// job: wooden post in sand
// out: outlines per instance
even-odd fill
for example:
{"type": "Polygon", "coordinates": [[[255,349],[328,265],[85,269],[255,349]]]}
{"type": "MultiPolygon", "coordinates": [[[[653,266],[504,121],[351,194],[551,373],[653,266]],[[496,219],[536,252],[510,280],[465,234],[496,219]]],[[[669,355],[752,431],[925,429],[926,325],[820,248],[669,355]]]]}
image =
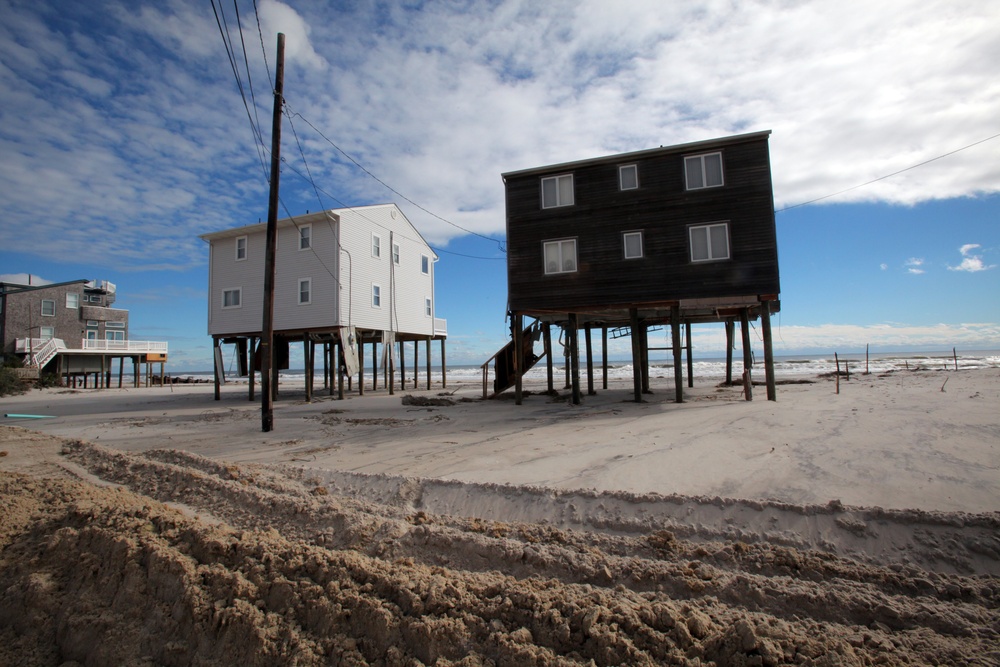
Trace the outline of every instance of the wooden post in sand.
{"type": "Polygon", "coordinates": [[[608,348],[607,344],[608,340],[608,328],[605,324],[602,328],[602,388],[607,391],[608,385],[608,348]]]}
{"type": "Polygon", "coordinates": [[[688,387],[693,389],[693,366],[692,349],[693,345],[691,340],[692,326],[689,320],[685,325],[686,357],[688,380],[688,387]]]}
{"type": "Polygon", "coordinates": [[[596,395],[596,391],[594,387],[593,366],[593,354],[591,332],[591,327],[587,326],[585,330],[586,359],[588,378],[588,395],[596,395]]]}
{"type": "Polygon", "coordinates": [[[953,353],[954,365],[955,371],[958,371],[957,354],[956,348],[953,347],[953,353]]]}
{"type": "Polygon", "coordinates": [[[637,308],[630,308],[630,328],[632,351],[632,358],[634,393],[634,402],[638,403],[642,403],[642,380],[640,367],[642,362],[641,348],[639,341],[639,331],[640,323],[637,308]]]}
{"type": "Polygon", "coordinates": [[[770,318],[770,300],[765,300],[761,302],[761,316],[762,332],[764,347],[765,370],[766,390],[767,400],[772,401],[776,401],[776,383],[775,378],[771,327],[770,318]]]}
{"type": "Polygon", "coordinates": [[[836,370],[835,374],[836,382],[836,394],[840,394],[840,374],[839,357],[835,351],[835,358],[836,370]]]}
{"type": "Polygon", "coordinates": [[[732,383],[733,350],[734,344],[734,335],[735,323],[732,317],[725,320],[725,329],[727,349],[726,358],[726,385],[731,387],[732,383]]]}
{"type": "Polygon", "coordinates": [[[749,401],[753,401],[752,378],[752,358],[749,328],[749,309],[744,307],[741,311],[741,332],[743,348],[743,379],[745,400],[749,401]]]}
{"type": "Polygon", "coordinates": [[[547,323],[543,323],[543,338],[544,352],[546,359],[547,393],[552,394],[554,391],[554,363],[552,357],[551,324],[547,323]]]}
{"type": "Polygon", "coordinates": [[[676,305],[671,307],[671,330],[672,340],[673,368],[675,384],[675,403],[684,403],[683,392],[683,379],[681,349],[680,318],[680,306],[676,305]]]}
{"type": "Polygon", "coordinates": [[[578,315],[575,313],[570,313],[569,318],[569,329],[568,336],[570,344],[570,355],[572,391],[572,403],[577,406],[582,402],[580,386],[579,369],[579,357],[578,344],[579,340],[578,323],[578,315]]]}
{"type": "Polygon", "coordinates": [[[514,346],[513,353],[513,368],[515,383],[515,405],[522,405],[523,395],[522,368],[523,350],[523,317],[520,313],[512,314],[511,327],[512,325],[514,346]]]}

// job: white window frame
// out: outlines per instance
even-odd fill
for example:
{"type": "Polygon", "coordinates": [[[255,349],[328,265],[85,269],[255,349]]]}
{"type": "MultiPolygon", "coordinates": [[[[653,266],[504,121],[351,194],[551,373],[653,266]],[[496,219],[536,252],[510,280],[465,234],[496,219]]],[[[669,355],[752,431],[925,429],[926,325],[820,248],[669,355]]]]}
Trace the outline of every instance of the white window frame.
{"type": "Polygon", "coordinates": [[[578,271],[579,264],[578,251],[578,244],[576,238],[568,238],[564,239],[556,239],[548,241],[543,241],[543,267],[545,275],[556,275],[561,274],[574,273],[578,271]],[[558,260],[556,270],[549,270],[552,268],[548,264],[549,247],[558,247],[558,260]],[[566,269],[566,263],[567,257],[564,256],[565,249],[571,243],[573,250],[572,263],[572,268],[566,269]]]}
{"type": "Polygon", "coordinates": [[[50,340],[55,337],[55,327],[49,326],[43,326],[39,328],[39,338],[43,340],[50,340]]]}
{"type": "Polygon", "coordinates": [[[694,263],[725,261],[731,259],[731,242],[729,234],[729,222],[716,222],[712,223],[699,225],[693,225],[689,227],[689,251],[692,264],[694,263]],[[725,255],[718,253],[716,248],[713,248],[712,237],[712,228],[723,228],[725,235],[725,255]],[[695,242],[694,238],[696,232],[700,234],[704,234],[705,245],[707,249],[707,257],[695,258],[695,242]]]}
{"type": "Polygon", "coordinates": [[[125,332],[122,330],[113,330],[105,329],[105,341],[125,341],[125,332]]]}
{"type": "Polygon", "coordinates": [[[425,313],[426,317],[433,317],[433,312],[432,299],[429,297],[425,297],[425,313]]]}
{"type": "Polygon", "coordinates": [[[298,305],[310,305],[312,292],[311,282],[311,278],[298,279],[298,284],[297,301],[298,305]],[[303,285],[306,285],[306,299],[303,301],[303,285]]]}
{"type": "Polygon", "coordinates": [[[400,263],[400,245],[397,243],[392,243],[392,259],[394,264],[398,266],[400,263]]]}
{"type": "Polygon", "coordinates": [[[430,260],[429,256],[421,254],[421,272],[425,275],[429,275],[430,260]]]}
{"type": "Polygon", "coordinates": [[[72,292],[68,292],[66,295],[66,309],[79,309],[80,297],[79,293],[72,292]]]}
{"type": "Polygon", "coordinates": [[[716,187],[721,187],[725,185],[724,166],[721,152],[713,152],[698,155],[688,156],[684,157],[684,166],[685,184],[686,190],[693,190],[706,189],[716,187]],[[708,184],[708,171],[706,168],[706,158],[714,157],[718,156],[719,166],[719,182],[708,184]],[[693,164],[697,160],[701,181],[701,185],[692,185],[689,178],[689,163],[693,164]]]}
{"type": "Polygon", "coordinates": [[[372,298],[371,303],[373,308],[381,308],[381,286],[378,284],[372,283],[372,298]]]}
{"type": "Polygon", "coordinates": [[[234,288],[223,289],[221,299],[222,309],[237,309],[242,308],[242,287],[238,287],[234,288]],[[236,293],[236,304],[226,305],[227,294],[232,294],[236,293]]]}
{"type": "Polygon", "coordinates": [[[126,322],[109,321],[104,323],[106,328],[121,329],[126,329],[126,322]]]}
{"type": "Polygon", "coordinates": [[[306,224],[298,227],[298,231],[299,243],[298,247],[300,251],[309,250],[313,247],[311,242],[312,238],[312,224],[306,224]]]}
{"type": "Polygon", "coordinates": [[[575,192],[574,175],[572,173],[542,178],[540,188],[541,205],[543,209],[570,206],[574,205],[575,201],[575,192]],[[555,201],[546,201],[546,183],[554,184],[555,201]],[[568,181],[568,187],[565,185],[568,181]]]}
{"type": "Polygon", "coordinates": [[[41,299],[40,311],[42,317],[54,317],[56,313],[56,303],[54,299],[41,299]],[[50,304],[51,312],[46,312],[46,304],[50,304]]]}
{"type": "Polygon", "coordinates": [[[248,257],[248,236],[243,236],[235,238],[235,261],[245,261],[248,257]]]}
{"type": "Polygon", "coordinates": [[[623,248],[623,259],[638,259],[644,257],[644,245],[643,232],[641,231],[635,231],[623,232],[622,236],[623,248]],[[639,250],[638,254],[630,255],[629,250],[628,241],[629,237],[637,237],[639,244],[639,250]]]}
{"type": "Polygon", "coordinates": [[[628,165],[623,165],[619,166],[619,187],[621,191],[624,191],[638,189],[639,185],[638,174],[638,169],[636,164],[630,164],[628,165]],[[631,171],[633,183],[632,185],[626,186],[624,176],[627,171],[631,171]]]}
{"type": "Polygon", "coordinates": [[[372,233],[372,257],[374,258],[381,259],[381,239],[380,235],[372,233]]]}

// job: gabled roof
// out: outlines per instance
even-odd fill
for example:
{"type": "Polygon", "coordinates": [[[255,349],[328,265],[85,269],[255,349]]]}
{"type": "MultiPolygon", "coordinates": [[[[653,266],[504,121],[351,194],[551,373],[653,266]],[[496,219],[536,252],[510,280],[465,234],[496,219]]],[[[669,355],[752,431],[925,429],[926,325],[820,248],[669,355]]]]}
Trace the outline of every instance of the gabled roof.
{"type": "Polygon", "coordinates": [[[606,163],[620,163],[645,158],[671,154],[700,152],[738,143],[765,138],[771,134],[771,130],[761,131],[669,146],[611,155],[569,162],[547,165],[502,173],[501,177],[505,181],[512,176],[524,176],[551,172],[572,170],[580,167],[606,163]]]}

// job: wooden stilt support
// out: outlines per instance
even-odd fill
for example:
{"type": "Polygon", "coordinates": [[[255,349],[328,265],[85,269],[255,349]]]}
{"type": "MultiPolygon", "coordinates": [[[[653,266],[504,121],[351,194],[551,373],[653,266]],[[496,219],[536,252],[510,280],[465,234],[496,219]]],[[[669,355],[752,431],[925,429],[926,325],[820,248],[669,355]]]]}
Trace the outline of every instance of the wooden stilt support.
{"type": "Polygon", "coordinates": [[[642,403],[642,359],[640,337],[639,330],[640,324],[638,312],[637,308],[630,308],[630,335],[632,347],[633,382],[634,388],[634,402],[638,403],[642,403]]]}
{"type": "Polygon", "coordinates": [[[362,341],[362,337],[359,332],[358,337],[358,374],[359,396],[364,396],[364,345],[362,341]]]}
{"type": "Polygon", "coordinates": [[[765,300],[761,302],[761,318],[764,353],[766,385],[767,400],[772,401],[776,401],[776,386],[772,342],[772,335],[770,319],[770,301],[765,300]]]}
{"type": "Polygon", "coordinates": [[[570,352],[572,395],[572,403],[577,406],[582,402],[580,382],[579,366],[578,333],[578,315],[574,313],[569,314],[569,330],[568,335],[570,343],[570,352]]]}
{"type": "Polygon", "coordinates": [[[594,387],[594,380],[593,355],[591,333],[591,329],[588,325],[585,329],[586,358],[588,381],[588,395],[596,395],[596,391],[594,387]]]}
{"type": "Polygon", "coordinates": [[[649,356],[648,333],[648,328],[645,324],[640,327],[640,342],[641,360],[642,393],[647,394],[652,393],[650,389],[649,376],[649,356]]]}
{"type": "Polygon", "coordinates": [[[515,405],[521,405],[523,398],[523,386],[522,373],[524,344],[523,341],[523,317],[519,312],[512,315],[511,324],[513,328],[514,350],[513,369],[515,380],[515,405]]]}
{"type": "Polygon", "coordinates": [[[602,328],[602,388],[607,391],[608,385],[608,348],[607,344],[608,328],[605,324],[602,328]]]}
{"type": "Polygon", "coordinates": [[[249,357],[248,362],[248,370],[249,376],[248,380],[249,390],[249,402],[255,402],[255,386],[256,374],[255,349],[257,344],[257,340],[254,336],[249,338],[248,353],[249,357]]]}
{"type": "Polygon", "coordinates": [[[745,399],[752,402],[752,360],[751,345],[749,329],[749,309],[744,307],[741,311],[741,329],[743,349],[743,380],[745,399]]]}
{"type": "Polygon", "coordinates": [[[220,366],[221,352],[220,346],[221,342],[219,337],[213,336],[213,358],[214,380],[214,400],[218,401],[221,400],[221,380],[220,376],[221,370],[220,366]]]}
{"type": "Polygon", "coordinates": [[[726,318],[725,323],[726,343],[727,347],[726,358],[726,385],[731,387],[732,383],[733,356],[735,321],[731,318],[726,318]]]}
{"type": "Polygon", "coordinates": [[[692,335],[692,326],[690,322],[685,322],[686,355],[687,369],[687,379],[689,388],[693,388],[693,360],[692,349],[693,347],[691,333],[692,335]]]}
{"type": "Polygon", "coordinates": [[[547,392],[551,395],[554,391],[554,366],[552,356],[551,325],[547,323],[542,324],[544,352],[546,358],[547,392]]]}
{"type": "Polygon", "coordinates": [[[430,390],[432,386],[431,371],[432,371],[431,346],[431,338],[428,337],[425,342],[426,374],[426,389],[430,390]]]}
{"type": "Polygon", "coordinates": [[[447,388],[446,371],[446,339],[442,338],[441,341],[441,358],[442,380],[442,388],[447,388]]]}
{"type": "Polygon", "coordinates": [[[671,307],[671,328],[675,389],[675,403],[684,403],[683,382],[683,372],[682,359],[680,306],[676,305],[671,307]]]}

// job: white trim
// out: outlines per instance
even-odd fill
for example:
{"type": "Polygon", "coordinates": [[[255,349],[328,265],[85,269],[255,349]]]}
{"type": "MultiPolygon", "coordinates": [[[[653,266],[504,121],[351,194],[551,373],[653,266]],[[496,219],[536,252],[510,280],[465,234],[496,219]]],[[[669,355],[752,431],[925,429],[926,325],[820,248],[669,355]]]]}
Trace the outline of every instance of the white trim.
{"type": "Polygon", "coordinates": [[[297,227],[298,231],[298,249],[301,251],[310,250],[312,247],[312,224],[305,224],[297,227]]]}
{"type": "Polygon", "coordinates": [[[619,165],[619,190],[624,191],[638,189],[639,185],[637,164],[619,165]],[[631,180],[635,183],[627,187],[626,188],[624,175],[628,169],[632,171],[632,175],[631,180]]]}
{"type": "Polygon", "coordinates": [[[694,190],[725,186],[724,169],[721,151],[716,152],[708,153],[699,155],[687,156],[684,159],[684,168],[685,186],[686,190],[694,190]],[[718,175],[719,179],[719,183],[708,183],[708,170],[706,167],[706,158],[714,157],[718,155],[719,171],[718,175]],[[689,161],[693,161],[698,160],[698,167],[697,172],[701,180],[701,184],[692,186],[689,180],[689,161]]]}
{"type": "Polygon", "coordinates": [[[43,340],[50,340],[54,338],[55,332],[55,327],[49,326],[43,326],[39,328],[39,338],[43,340]]]}
{"type": "Polygon", "coordinates": [[[235,288],[224,288],[222,291],[221,304],[221,308],[225,310],[236,309],[242,308],[242,287],[237,287],[235,288]],[[231,305],[226,305],[226,295],[236,293],[236,303],[231,305]]]}
{"type": "Polygon", "coordinates": [[[578,257],[577,238],[567,238],[547,241],[543,241],[543,269],[545,275],[553,275],[577,272],[579,263],[578,257]],[[554,266],[548,260],[548,252],[550,247],[556,247],[558,255],[554,266]],[[572,257],[564,257],[564,250],[568,244],[572,244],[572,257]]]}
{"type": "Polygon", "coordinates": [[[640,230],[636,231],[622,232],[623,252],[623,258],[627,260],[630,259],[638,259],[644,257],[644,245],[643,232],[640,230]],[[630,255],[628,249],[628,237],[638,237],[639,246],[639,250],[638,254],[630,255]]]}
{"type": "Polygon", "coordinates": [[[371,235],[371,250],[373,258],[381,259],[381,236],[373,232],[371,235]]]}
{"type": "Polygon", "coordinates": [[[425,317],[433,317],[433,306],[431,297],[425,297],[425,317]]]}
{"type": "Polygon", "coordinates": [[[80,299],[80,294],[75,292],[66,292],[66,309],[79,309],[80,299]],[[71,297],[75,297],[75,302],[72,306],[70,302],[71,297]]]}
{"type": "Polygon", "coordinates": [[[56,303],[54,299],[42,299],[40,306],[40,312],[41,316],[46,317],[54,317],[56,313],[56,303]],[[51,304],[51,312],[46,314],[45,310],[45,304],[47,303],[51,304]]]}
{"type": "Polygon", "coordinates": [[[235,244],[235,261],[239,262],[242,261],[246,261],[248,257],[248,235],[244,235],[236,238],[234,242],[235,244]],[[241,240],[243,243],[242,248],[240,244],[241,240]],[[241,248],[242,250],[242,258],[240,255],[241,248]]]}
{"type": "Polygon", "coordinates": [[[573,173],[541,178],[540,191],[541,207],[544,209],[568,206],[575,204],[575,187],[573,173]],[[551,200],[547,205],[546,200],[546,187],[547,183],[551,183],[555,189],[550,193],[554,195],[554,204],[551,200]],[[569,183],[568,192],[564,192],[566,179],[569,183]]]}
{"type": "Polygon", "coordinates": [[[302,278],[298,280],[297,303],[299,305],[310,305],[312,302],[312,282],[311,278],[302,278]],[[306,300],[302,300],[302,287],[304,283],[307,284],[306,300]]]}
{"type": "Polygon", "coordinates": [[[689,252],[692,263],[699,263],[721,261],[725,261],[731,259],[731,242],[729,236],[729,229],[728,222],[718,222],[706,224],[689,226],[689,252]],[[711,228],[722,227],[725,231],[725,254],[715,254],[718,249],[713,247],[711,228]],[[704,237],[704,242],[707,253],[707,257],[695,258],[695,252],[694,233],[696,230],[705,232],[704,237]]]}
{"type": "Polygon", "coordinates": [[[105,328],[120,329],[126,329],[126,322],[110,321],[106,321],[105,324],[105,328]]]}
{"type": "Polygon", "coordinates": [[[392,245],[392,259],[394,264],[398,266],[400,265],[400,245],[394,242],[392,245]]]}
{"type": "Polygon", "coordinates": [[[373,308],[381,309],[381,285],[372,282],[371,299],[371,304],[373,308]]]}

